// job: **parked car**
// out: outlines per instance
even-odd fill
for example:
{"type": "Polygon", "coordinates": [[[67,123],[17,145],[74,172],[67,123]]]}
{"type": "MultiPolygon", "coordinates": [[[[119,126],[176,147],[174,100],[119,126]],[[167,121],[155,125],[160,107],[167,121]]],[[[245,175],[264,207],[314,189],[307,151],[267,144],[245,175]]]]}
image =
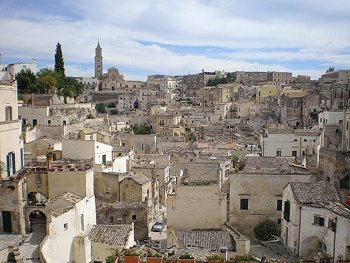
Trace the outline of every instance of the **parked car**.
{"type": "Polygon", "coordinates": [[[156,232],[162,232],[162,231],[164,227],[164,226],[163,222],[159,221],[157,221],[153,226],[151,230],[151,231],[156,232]]]}

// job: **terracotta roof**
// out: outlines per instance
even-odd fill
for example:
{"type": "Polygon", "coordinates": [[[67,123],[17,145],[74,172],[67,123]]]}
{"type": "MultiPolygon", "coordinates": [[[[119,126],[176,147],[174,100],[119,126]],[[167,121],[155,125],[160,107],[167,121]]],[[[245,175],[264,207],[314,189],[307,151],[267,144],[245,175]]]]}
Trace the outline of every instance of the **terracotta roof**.
{"type": "Polygon", "coordinates": [[[126,246],[128,239],[130,231],[132,231],[132,225],[126,224],[123,224],[119,225],[96,225],[94,226],[89,234],[89,239],[93,242],[111,245],[122,246],[126,246]]]}
{"type": "Polygon", "coordinates": [[[295,200],[303,204],[311,204],[324,206],[322,205],[327,204],[331,202],[339,202],[340,199],[334,186],[327,182],[308,183],[304,182],[292,182],[290,183],[294,196],[295,200]]]}

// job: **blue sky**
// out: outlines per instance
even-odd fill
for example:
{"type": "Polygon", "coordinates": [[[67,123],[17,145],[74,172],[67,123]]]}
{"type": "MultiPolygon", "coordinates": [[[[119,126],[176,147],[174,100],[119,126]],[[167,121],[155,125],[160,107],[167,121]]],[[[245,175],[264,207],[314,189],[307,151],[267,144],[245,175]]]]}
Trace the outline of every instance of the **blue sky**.
{"type": "Polygon", "coordinates": [[[62,44],[67,76],[94,76],[94,53],[98,38],[103,49],[104,71],[114,65],[129,80],[145,80],[147,75],[160,73],[172,75],[197,73],[202,70],[249,71],[266,71],[270,70],[291,71],[294,75],[305,74],[317,79],[330,66],[340,69],[350,69],[350,0],[340,0],[330,3],[324,0],[176,0],[102,0],[98,1],[82,0],[0,0],[0,20],[1,26],[0,49],[2,64],[22,62],[30,62],[33,58],[37,59],[39,67],[52,66],[54,62],[54,52],[57,41],[62,44]]]}

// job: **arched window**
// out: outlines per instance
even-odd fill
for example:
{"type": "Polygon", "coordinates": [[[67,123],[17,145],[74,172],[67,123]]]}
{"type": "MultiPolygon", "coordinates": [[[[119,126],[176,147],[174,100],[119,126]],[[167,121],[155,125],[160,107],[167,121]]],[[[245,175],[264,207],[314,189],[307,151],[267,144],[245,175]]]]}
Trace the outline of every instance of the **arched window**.
{"type": "Polygon", "coordinates": [[[5,109],[5,121],[12,121],[12,107],[10,106],[6,106],[5,109]]]}

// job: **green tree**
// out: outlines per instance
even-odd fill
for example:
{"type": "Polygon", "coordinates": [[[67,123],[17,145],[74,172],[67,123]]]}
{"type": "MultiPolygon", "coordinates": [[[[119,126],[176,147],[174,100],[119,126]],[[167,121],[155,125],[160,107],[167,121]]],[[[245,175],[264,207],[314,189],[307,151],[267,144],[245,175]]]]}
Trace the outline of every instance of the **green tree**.
{"type": "Polygon", "coordinates": [[[97,103],[99,104],[96,104],[95,108],[98,113],[104,113],[106,112],[106,108],[105,104],[101,103],[97,103]]]}
{"type": "Polygon", "coordinates": [[[17,262],[15,258],[15,256],[13,252],[10,252],[7,257],[7,262],[10,263],[16,263],[17,262]]]}
{"type": "Polygon", "coordinates": [[[115,257],[113,256],[108,256],[105,261],[107,262],[105,263],[114,263],[115,261],[115,257]]]}
{"type": "Polygon", "coordinates": [[[30,92],[30,88],[31,86],[36,84],[37,78],[33,72],[29,69],[23,69],[15,75],[15,78],[17,82],[18,91],[22,93],[30,92]]]}
{"type": "Polygon", "coordinates": [[[107,106],[107,108],[116,108],[116,107],[115,103],[109,103],[107,106]]]}
{"type": "Polygon", "coordinates": [[[273,235],[278,235],[279,233],[279,229],[277,223],[274,222],[270,220],[265,220],[257,225],[254,229],[254,234],[259,240],[263,240],[266,241],[271,239],[273,235]]]}
{"type": "Polygon", "coordinates": [[[82,93],[84,89],[83,84],[79,82],[75,79],[70,77],[59,76],[58,81],[58,94],[65,97],[65,101],[67,97],[73,98],[72,97],[76,98],[82,93]]]}
{"type": "Polygon", "coordinates": [[[55,72],[56,72],[63,76],[65,76],[65,72],[63,56],[61,44],[59,43],[57,43],[55,53],[55,68],[54,66],[55,72]]]}
{"type": "Polygon", "coordinates": [[[151,134],[152,132],[152,127],[146,124],[147,123],[143,123],[139,125],[137,124],[136,123],[133,127],[133,130],[134,134],[151,134]]]}
{"type": "Polygon", "coordinates": [[[113,109],[110,111],[110,115],[117,115],[118,114],[118,110],[117,109],[113,109]]]}

